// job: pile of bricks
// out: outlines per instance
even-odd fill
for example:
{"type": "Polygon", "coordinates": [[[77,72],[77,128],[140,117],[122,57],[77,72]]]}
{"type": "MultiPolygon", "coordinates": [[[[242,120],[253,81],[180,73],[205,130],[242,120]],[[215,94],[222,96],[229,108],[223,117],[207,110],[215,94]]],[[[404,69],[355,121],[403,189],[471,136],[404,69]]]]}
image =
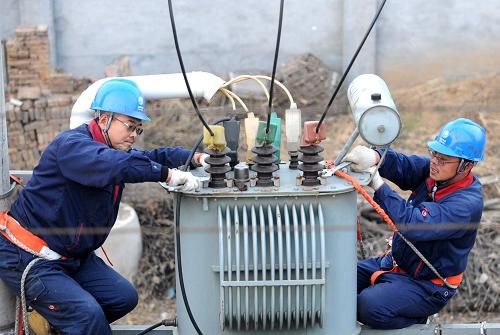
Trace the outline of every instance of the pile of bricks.
{"type": "MultiPolygon", "coordinates": [[[[16,87],[38,87],[42,84],[46,83],[50,77],[51,71],[49,52],[48,27],[44,25],[36,26],[19,26],[16,30],[15,38],[6,42],[7,68],[9,86],[16,87]]],[[[30,90],[36,95],[36,90],[30,90]]]]}
{"type": "Polygon", "coordinates": [[[72,106],[80,92],[87,87],[90,81],[86,79],[78,79],[67,73],[60,73],[52,71],[50,64],[48,31],[47,26],[39,25],[35,26],[21,26],[16,29],[15,37],[6,43],[7,82],[7,102],[6,107],[9,147],[10,169],[32,169],[37,164],[42,152],[58,133],[69,128],[69,123],[72,106]]]}
{"type": "Polygon", "coordinates": [[[9,145],[9,151],[10,165],[11,169],[27,169],[31,170],[37,163],[40,157],[41,153],[52,139],[61,131],[69,128],[69,121],[73,99],[70,95],[62,96],[42,97],[35,99],[12,100],[6,105],[9,145]]]}

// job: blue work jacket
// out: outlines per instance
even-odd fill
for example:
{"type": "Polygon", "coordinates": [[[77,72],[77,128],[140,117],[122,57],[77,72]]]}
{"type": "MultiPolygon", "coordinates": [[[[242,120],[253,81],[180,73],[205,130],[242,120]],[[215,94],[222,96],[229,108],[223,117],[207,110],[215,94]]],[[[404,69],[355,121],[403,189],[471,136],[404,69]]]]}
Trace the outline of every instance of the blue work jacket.
{"type": "Polygon", "coordinates": [[[160,148],[149,151],[141,151],[132,149],[128,152],[114,149],[105,144],[103,135],[94,120],[88,125],[84,124],[74,129],[62,132],[50,143],[43,153],[38,165],[34,168],[32,177],[10,209],[10,213],[23,226],[44,240],[51,249],[66,257],[81,257],[100,247],[104,242],[116,219],[122,193],[125,183],[154,182],[165,181],[167,168],[177,167],[185,163],[191,151],[181,148],[160,148]]]}
{"type": "MultiPolygon", "coordinates": [[[[469,253],[475,242],[478,225],[481,219],[483,204],[482,186],[479,180],[470,173],[465,179],[437,190],[433,196],[431,191],[435,181],[429,178],[430,166],[430,159],[426,157],[402,154],[389,150],[379,171],[381,176],[391,181],[403,190],[412,190],[411,196],[406,201],[386,183],[375,192],[374,200],[382,207],[394,222],[404,236],[413,243],[438,271],[444,277],[452,276],[461,273],[465,270],[469,253]]],[[[437,277],[397,234],[393,234],[392,253],[387,254],[386,258],[382,263],[392,266],[392,256],[399,267],[415,278],[420,279],[432,279],[437,277]]]]}

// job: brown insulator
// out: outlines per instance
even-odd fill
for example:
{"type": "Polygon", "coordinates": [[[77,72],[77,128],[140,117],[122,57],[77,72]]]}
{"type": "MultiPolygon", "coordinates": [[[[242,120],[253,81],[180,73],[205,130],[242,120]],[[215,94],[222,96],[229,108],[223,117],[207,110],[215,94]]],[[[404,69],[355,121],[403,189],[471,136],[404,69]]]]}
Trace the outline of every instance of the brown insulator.
{"type": "Polygon", "coordinates": [[[290,162],[289,165],[289,169],[294,170],[296,170],[298,167],[298,155],[299,155],[297,151],[289,151],[290,162]]]}
{"type": "Polygon", "coordinates": [[[206,148],[205,151],[210,157],[205,158],[205,162],[210,165],[205,167],[205,171],[210,174],[211,178],[210,177],[209,187],[216,188],[223,188],[228,187],[225,180],[227,172],[231,170],[230,166],[226,165],[231,160],[226,154],[231,151],[227,147],[222,151],[218,151],[206,148]]]}
{"type": "Polygon", "coordinates": [[[278,158],[273,154],[279,150],[271,145],[266,145],[264,146],[251,148],[253,152],[257,155],[251,159],[256,163],[250,168],[257,173],[257,179],[256,186],[268,187],[274,185],[272,178],[272,173],[278,169],[278,165],[273,163],[278,162],[278,158]]]}
{"type": "Polygon", "coordinates": [[[299,159],[302,163],[298,168],[303,171],[303,175],[302,186],[313,186],[320,185],[320,180],[318,179],[319,171],[321,171],[323,167],[319,164],[324,158],[318,154],[324,150],[322,146],[316,145],[312,145],[310,146],[301,146],[299,150],[300,154],[299,159]]]}

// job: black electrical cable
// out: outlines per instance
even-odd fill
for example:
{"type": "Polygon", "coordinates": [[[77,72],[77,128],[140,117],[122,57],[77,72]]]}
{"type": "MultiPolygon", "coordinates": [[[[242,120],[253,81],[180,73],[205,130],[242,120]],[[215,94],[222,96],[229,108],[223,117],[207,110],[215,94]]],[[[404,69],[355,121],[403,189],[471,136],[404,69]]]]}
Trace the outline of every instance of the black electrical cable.
{"type": "Polygon", "coordinates": [[[143,335],[148,333],[157,328],[161,326],[171,326],[175,327],[177,324],[176,320],[175,319],[171,320],[167,320],[165,319],[149,327],[138,333],[136,334],[139,335],[143,335]]]}
{"type": "MultiPolygon", "coordinates": [[[[199,335],[203,334],[198,326],[190,308],[189,302],[187,296],[185,289],[183,276],[182,265],[181,249],[180,236],[180,215],[181,193],[175,195],[176,199],[175,216],[176,245],[177,261],[177,272],[179,279],[179,285],[181,289],[181,293],[185,307],[191,322],[193,326],[199,335]]],[[[203,134],[197,141],[193,147],[187,160],[182,168],[183,171],[187,171],[188,168],[197,149],[201,143],[203,139],[203,134]]],[[[213,124],[217,124],[222,122],[231,120],[231,118],[227,117],[216,120],[213,124]]]]}
{"type": "Polygon", "coordinates": [[[272,73],[271,81],[270,86],[270,92],[268,104],[268,111],[266,127],[265,133],[268,134],[270,125],[270,121],[272,108],[273,93],[275,76],[277,65],[281,35],[284,4],[284,0],[280,0],[280,6],[279,21],[277,37],[274,57],[272,73]]]}
{"type": "Polygon", "coordinates": [[[330,108],[332,104],[334,99],[338,93],[349,72],[365,42],[368,37],[380,14],[387,0],[383,0],[383,1],[379,8],[363,38],[351,60],[348,66],[344,72],[328,104],[319,121],[315,131],[318,133],[321,125],[325,118],[327,113],[330,108]]]}
{"type": "Polygon", "coordinates": [[[203,124],[206,129],[207,129],[211,136],[214,136],[214,134],[200,112],[197,104],[195,100],[189,84],[183,62],[178,41],[173,11],[172,5],[172,1],[168,0],[170,18],[176,51],[183,76],[190,98],[194,108],[199,118],[203,124]]]}

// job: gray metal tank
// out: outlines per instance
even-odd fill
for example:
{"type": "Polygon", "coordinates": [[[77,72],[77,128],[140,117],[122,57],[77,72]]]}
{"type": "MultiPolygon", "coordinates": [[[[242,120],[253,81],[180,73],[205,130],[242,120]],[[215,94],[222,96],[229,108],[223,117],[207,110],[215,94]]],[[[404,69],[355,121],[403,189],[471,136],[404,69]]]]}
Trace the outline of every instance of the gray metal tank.
{"type": "Polygon", "coordinates": [[[386,84],[381,78],[373,74],[364,74],[355,78],[349,86],[347,94],[351,110],[361,137],[369,144],[377,146],[383,146],[392,143],[399,135],[401,127],[401,121],[397,109],[386,84]]]}
{"type": "MultiPolygon", "coordinates": [[[[297,186],[300,172],[280,163],[280,169],[274,173],[275,187],[254,187],[252,172],[246,192],[230,187],[218,189],[204,188],[199,192],[182,195],[180,214],[182,265],[185,287],[192,312],[203,334],[318,334],[339,335],[357,334],[360,330],[356,321],[356,192],[350,183],[336,176],[321,178],[322,184],[314,187],[297,186]]],[[[178,331],[180,335],[196,333],[188,317],[180,292],[179,281],[177,281],[177,298],[178,331]]],[[[368,181],[369,175],[350,173],[363,184],[368,181]]],[[[205,172],[195,171],[199,176],[205,172]]]]}

